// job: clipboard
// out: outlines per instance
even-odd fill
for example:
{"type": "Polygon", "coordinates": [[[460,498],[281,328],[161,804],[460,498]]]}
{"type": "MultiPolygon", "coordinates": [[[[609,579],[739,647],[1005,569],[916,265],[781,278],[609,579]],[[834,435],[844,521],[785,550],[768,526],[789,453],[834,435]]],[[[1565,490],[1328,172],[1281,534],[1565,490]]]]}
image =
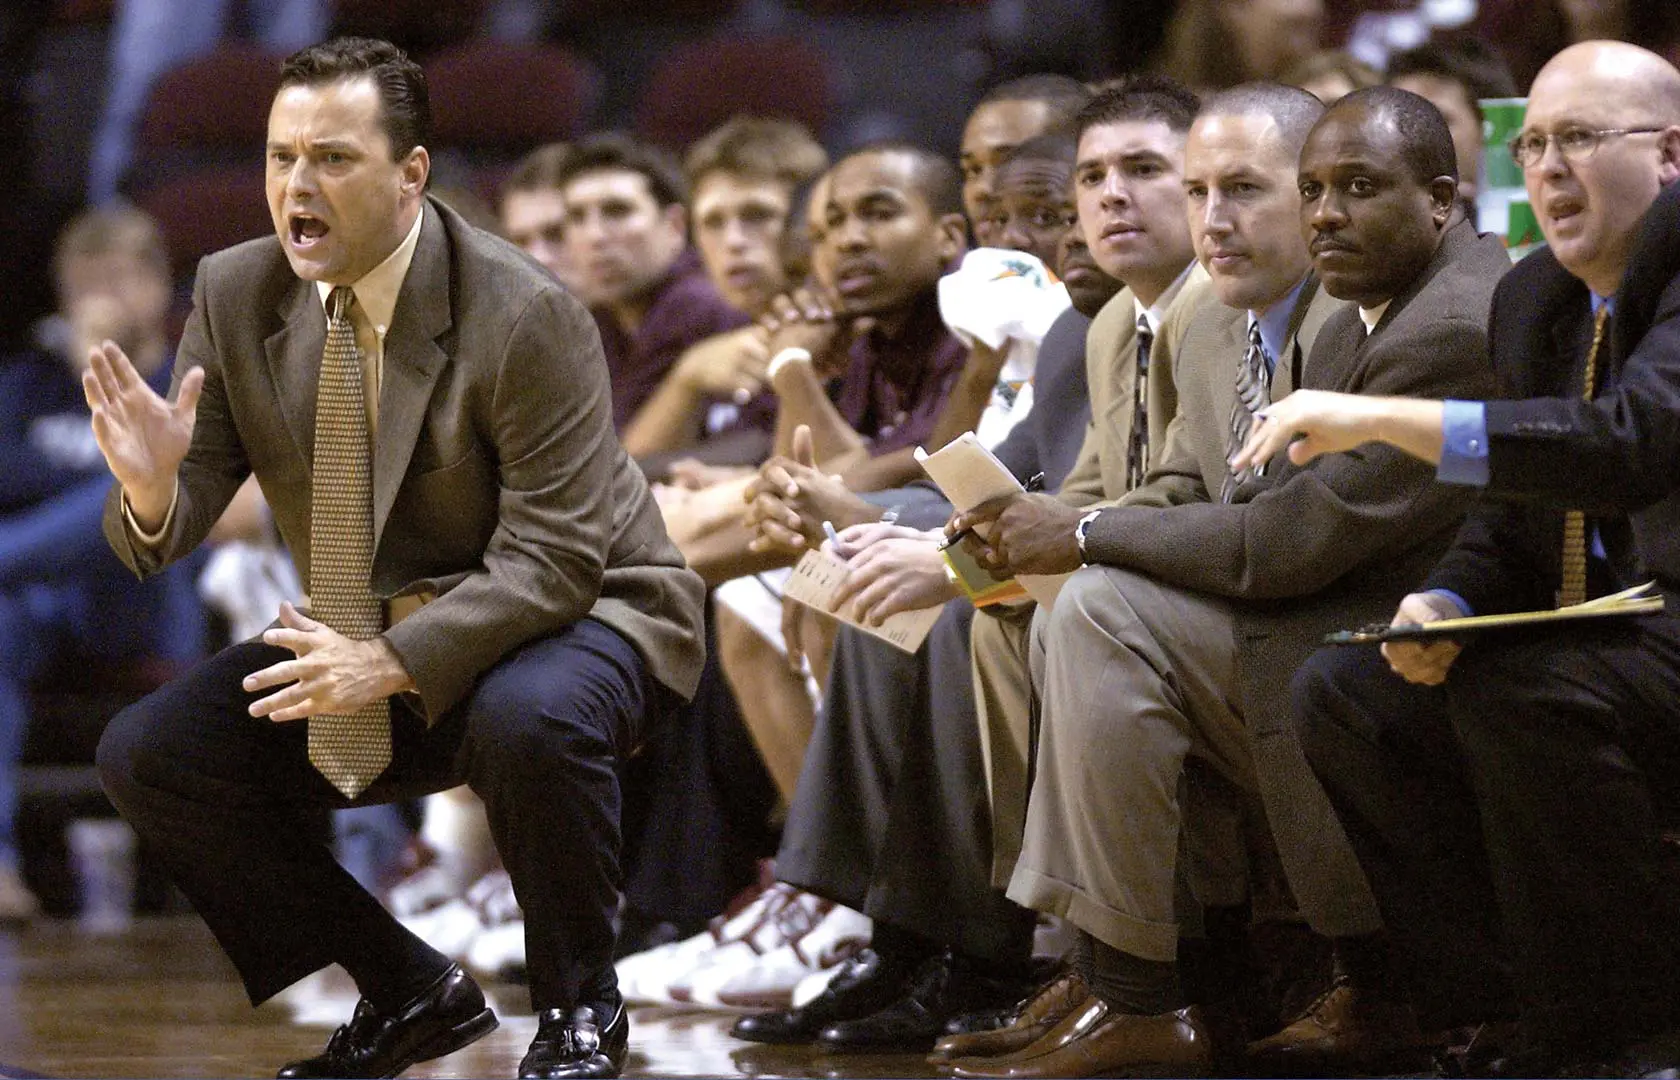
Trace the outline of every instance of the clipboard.
{"type": "Polygon", "coordinates": [[[1664,607],[1664,597],[1655,591],[1655,582],[1648,582],[1640,586],[1564,608],[1439,620],[1431,623],[1372,624],[1361,628],[1330,633],[1322,639],[1325,645],[1357,645],[1395,641],[1422,641],[1446,638],[1450,639],[1506,628],[1516,628],[1596,618],[1642,616],[1661,612],[1664,607]]]}

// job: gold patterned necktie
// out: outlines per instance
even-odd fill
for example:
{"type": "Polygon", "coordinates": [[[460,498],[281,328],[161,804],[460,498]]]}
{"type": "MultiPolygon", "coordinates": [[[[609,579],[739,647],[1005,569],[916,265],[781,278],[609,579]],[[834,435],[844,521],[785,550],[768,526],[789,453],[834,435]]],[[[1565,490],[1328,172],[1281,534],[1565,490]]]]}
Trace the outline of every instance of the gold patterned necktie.
{"type": "MultiPolygon", "coordinates": [[[[312,468],[309,591],[312,618],[353,640],[367,640],[383,631],[383,610],[370,588],[373,552],[371,441],[357,345],[349,310],[353,295],[349,287],[337,287],[328,298],[331,314],[318,383],[312,468]]],[[[347,798],[356,798],[389,764],[391,757],[389,700],[383,698],[346,715],[315,715],[308,720],[308,759],[347,798]]]]}
{"type": "MultiPolygon", "coordinates": [[[[1230,418],[1228,433],[1227,460],[1234,456],[1245,444],[1258,412],[1269,404],[1270,382],[1271,375],[1265,361],[1265,352],[1258,321],[1249,323],[1248,343],[1243,360],[1237,371],[1236,393],[1230,418]]],[[[1261,474],[1261,468],[1255,467],[1236,474],[1228,469],[1221,491],[1221,502],[1232,502],[1235,491],[1242,481],[1261,474]]]]}
{"type": "Polygon", "coordinates": [[[1147,470],[1149,437],[1148,430],[1147,406],[1149,367],[1153,336],[1153,331],[1145,314],[1139,314],[1137,323],[1136,376],[1134,383],[1134,406],[1127,446],[1126,465],[1126,482],[1128,490],[1141,486],[1147,470]]]}
{"type": "MultiPolygon", "coordinates": [[[[1586,523],[1584,512],[1570,509],[1566,514],[1563,532],[1561,564],[1562,572],[1561,585],[1557,597],[1559,608],[1582,603],[1586,600],[1587,564],[1586,523]]],[[[1598,356],[1604,337],[1609,315],[1609,304],[1601,304],[1595,317],[1593,335],[1586,362],[1582,394],[1583,400],[1590,402],[1596,396],[1597,366],[1598,356]]]]}

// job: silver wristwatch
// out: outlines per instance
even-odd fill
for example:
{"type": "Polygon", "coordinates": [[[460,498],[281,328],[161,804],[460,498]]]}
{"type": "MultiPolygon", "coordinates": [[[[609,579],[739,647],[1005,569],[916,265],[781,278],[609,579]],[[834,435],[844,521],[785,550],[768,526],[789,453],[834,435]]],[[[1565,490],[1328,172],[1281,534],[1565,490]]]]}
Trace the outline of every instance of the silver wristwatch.
{"type": "Polygon", "coordinates": [[[1102,513],[1103,509],[1097,509],[1089,512],[1080,518],[1075,527],[1075,537],[1082,564],[1090,564],[1086,548],[1088,532],[1091,525],[1102,513]]]}

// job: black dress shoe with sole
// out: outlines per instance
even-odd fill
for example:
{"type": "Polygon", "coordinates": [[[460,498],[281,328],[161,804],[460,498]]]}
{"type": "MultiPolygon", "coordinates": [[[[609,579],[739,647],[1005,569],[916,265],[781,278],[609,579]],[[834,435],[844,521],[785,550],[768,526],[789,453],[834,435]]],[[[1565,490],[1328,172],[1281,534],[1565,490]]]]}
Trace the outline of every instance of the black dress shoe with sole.
{"type": "Polygon", "coordinates": [[[278,1080],[308,1080],[312,1078],[342,1078],[346,1080],[395,1077],[414,1064],[453,1053],[496,1029],[498,1022],[476,983],[457,965],[452,965],[437,981],[392,1015],[380,1014],[366,998],[359,1000],[349,1023],[336,1030],[322,1055],[286,1064],[277,1074],[278,1080]]]}
{"type": "Polygon", "coordinates": [[[916,971],[902,995],[868,1016],[835,1022],[820,1031],[816,1041],[826,1050],[927,1052],[954,1017],[1017,1004],[1030,987],[1023,979],[1008,979],[981,972],[945,953],[928,959],[916,971]]]}
{"type": "Polygon", "coordinates": [[[867,1016],[881,1009],[903,995],[915,970],[913,964],[865,948],[847,960],[823,992],[800,1008],[744,1016],[731,1027],[731,1035],[744,1040],[768,1043],[807,1043],[813,1041],[823,1029],[835,1023],[867,1016]]]}
{"type": "Polygon", "coordinates": [[[518,1074],[520,1080],[571,1080],[575,1078],[612,1078],[621,1075],[627,1056],[629,1023],[625,1006],[620,999],[612,1011],[610,1020],[603,1026],[600,1019],[610,1010],[597,1006],[581,1006],[571,1010],[549,1009],[539,1013],[539,1030],[520,1064],[518,1074]]]}

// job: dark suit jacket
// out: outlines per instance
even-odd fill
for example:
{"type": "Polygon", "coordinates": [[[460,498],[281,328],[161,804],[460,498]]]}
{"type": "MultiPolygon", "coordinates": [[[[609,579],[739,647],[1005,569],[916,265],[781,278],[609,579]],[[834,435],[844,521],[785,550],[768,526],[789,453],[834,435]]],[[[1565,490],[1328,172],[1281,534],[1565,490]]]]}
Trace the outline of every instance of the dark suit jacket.
{"type": "Polygon", "coordinates": [[[1640,240],[1617,292],[1600,395],[1590,403],[1580,399],[1591,320],[1588,289],[1543,248],[1521,261],[1495,293],[1492,322],[1493,359],[1507,400],[1487,402],[1490,483],[1449,552],[1426,583],[1458,592],[1480,613],[1550,607],[1559,584],[1563,508],[1578,507],[1595,516],[1609,554],[1626,585],[1655,576],[1675,611],[1680,594],[1680,269],[1680,185],[1670,185],[1647,212],[1640,240]]]}
{"type": "MultiPolygon", "coordinates": [[[[1236,602],[1244,712],[1256,729],[1287,721],[1287,679],[1327,631],[1391,616],[1395,604],[1446,548],[1471,499],[1467,493],[1435,483],[1431,468],[1387,447],[1370,445],[1353,452],[1322,457],[1302,468],[1280,458],[1266,477],[1244,484],[1234,503],[1196,502],[1167,507],[1121,505],[1092,523],[1086,546],[1094,561],[1136,569],[1182,587],[1229,598],[1236,602]]],[[[1485,326],[1494,286],[1510,265],[1501,244],[1461,223],[1449,229],[1426,271],[1392,302],[1369,337],[1356,309],[1321,294],[1311,302],[1335,307],[1307,351],[1300,386],[1345,392],[1439,398],[1483,394],[1493,386],[1485,326]]],[[[1242,344],[1236,330],[1222,355],[1192,354],[1193,329],[1174,364],[1184,425],[1174,443],[1196,447],[1202,482],[1216,497],[1224,470],[1225,431],[1242,344]]]]}
{"type": "Polygon", "coordinates": [[[1034,402],[1029,416],[1012,430],[993,452],[1023,483],[1039,472],[1044,474],[1044,490],[1057,491],[1077,459],[1092,412],[1086,370],[1086,340],[1092,319],[1070,307],[1049,326],[1040,348],[1034,378],[1034,402]]]}
{"type": "MultiPolygon", "coordinates": [[[[684,697],[692,693],[703,658],[700,582],[668,539],[645,481],[613,435],[607,373],[594,323],[585,309],[509,244],[468,225],[447,207],[428,199],[415,253],[386,338],[374,456],[374,592],[384,598],[429,592],[437,597],[385,633],[413,679],[429,719],[435,719],[467,693],[476,678],[514,648],[589,615],[613,627],[637,648],[655,678],[684,697]]],[[[317,375],[327,324],[315,285],[294,276],[275,237],[267,237],[209,256],[199,265],[193,310],[176,360],[176,382],[195,365],[207,373],[191,446],[180,470],[178,500],[167,532],[155,552],[136,543],[124,526],[116,491],[106,506],[106,532],[119,557],[140,574],[150,573],[198,545],[248,473],[255,472],[304,581],[309,579],[311,462],[317,375]]]]}

